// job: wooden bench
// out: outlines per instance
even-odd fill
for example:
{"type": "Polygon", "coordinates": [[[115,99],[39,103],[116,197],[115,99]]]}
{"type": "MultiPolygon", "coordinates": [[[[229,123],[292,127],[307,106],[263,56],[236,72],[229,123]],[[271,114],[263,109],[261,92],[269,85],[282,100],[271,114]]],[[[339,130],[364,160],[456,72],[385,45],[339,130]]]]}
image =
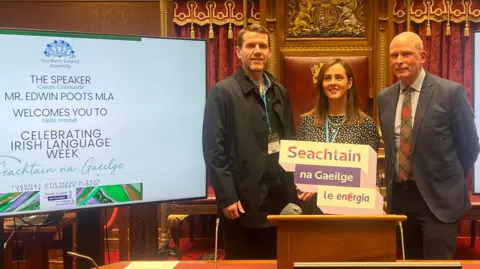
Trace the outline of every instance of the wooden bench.
{"type": "MultiPolygon", "coordinates": [[[[180,244],[180,231],[184,220],[191,215],[215,215],[217,212],[215,196],[212,188],[208,187],[208,197],[204,199],[182,202],[168,204],[166,212],[162,212],[160,218],[164,219],[165,227],[161,227],[161,235],[160,252],[167,253],[167,256],[172,256],[180,258],[181,254],[179,250],[180,244]],[[172,238],[174,242],[174,247],[170,249],[169,245],[172,238]]],[[[470,194],[472,205],[471,209],[465,212],[463,219],[466,220],[470,220],[470,247],[475,249],[476,243],[477,224],[480,219],[480,196],[475,196],[470,194]]],[[[169,257],[163,256],[164,259],[169,257]]]]}
{"type": "MultiPolygon", "coordinates": [[[[15,240],[21,241],[24,249],[24,260],[29,261],[29,268],[34,269],[49,269],[49,260],[48,249],[61,249],[63,252],[63,269],[73,269],[73,261],[71,257],[67,255],[67,251],[72,251],[73,247],[73,224],[76,219],[75,213],[66,213],[62,219],[55,224],[41,227],[35,226],[17,226],[15,233],[9,241],[5,250],[4,263],[4,268],[12,268],[12,265],[16,263],[12,259],[13,249],[15,240]]],[[[6,218],[4,221],[4,238],[7,239],[14,231],[12,218],[6,218]]],[[[17,223],[21,222],[18,219],[17,223]]]]}

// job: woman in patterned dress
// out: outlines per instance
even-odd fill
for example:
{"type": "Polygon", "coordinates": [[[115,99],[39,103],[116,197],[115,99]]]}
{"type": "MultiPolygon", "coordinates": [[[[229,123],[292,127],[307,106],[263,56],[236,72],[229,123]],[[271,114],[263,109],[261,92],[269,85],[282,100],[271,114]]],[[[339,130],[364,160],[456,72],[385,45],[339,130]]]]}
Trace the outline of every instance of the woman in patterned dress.
{"type": "MultiPolygon", "coordinates": [[[[298,134],[298,140],[333,143],[354,144],[368,145],[378,152],[380,137],[374,121],[371,117],[360,111],[357,90],[353,73],[351,68],[347,62],[341,59],[337,58],[324,64],[319,71],[317,82],[317,100],[313,109],[302,116],[298,134]]],[[[314,194],[309,206],[311,213],[321,213],[316,206],[316,194],[314,194]]],[[[380,179],[377,174],[377,190],[381,184],[380,179]]],[[[311,193],[301,193],[305,196],[311,196],[311,193]]]]}

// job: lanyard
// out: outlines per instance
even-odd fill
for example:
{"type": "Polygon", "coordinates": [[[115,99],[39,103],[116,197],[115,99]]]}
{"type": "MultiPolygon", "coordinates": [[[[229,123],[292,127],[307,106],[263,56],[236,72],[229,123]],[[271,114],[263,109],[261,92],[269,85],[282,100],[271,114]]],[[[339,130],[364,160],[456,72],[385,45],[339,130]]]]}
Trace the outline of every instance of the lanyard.
{"type": "Polygon", "coordinates": [[[334,135],[331,141],[330,142],[329,135],[329,120],[327,115],[326,124],[326,142],[329,143],[334,143],[335,140],[339,132],[339,131],[343,125],[343,123],[345,122],[345,118],[339,127],[334,134],[334,135]]]}
{"type": "Polygon", "coordinates": [[[271,127],[269,117],[267,101],[266,93],[268,89],[267,90],[265,86],[264,88],[261,95],[265,106],[265,110],[267,122],[270,134],[272,132],[271,129],[271,127]]]}

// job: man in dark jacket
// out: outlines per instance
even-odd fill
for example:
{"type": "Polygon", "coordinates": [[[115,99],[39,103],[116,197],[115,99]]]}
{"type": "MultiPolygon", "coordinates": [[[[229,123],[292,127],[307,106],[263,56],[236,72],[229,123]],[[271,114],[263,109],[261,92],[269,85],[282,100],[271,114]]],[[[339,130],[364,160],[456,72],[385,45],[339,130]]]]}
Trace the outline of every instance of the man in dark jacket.
{"type": "Polygon", "coordinates": [[[207,99],[204,117],[203,134],[203,150],[208,174],[215,193],[224,236],[226,259],[276,259],[276,229],[268,223],[267,214],[278,214],[290,202],[296,202],[298,198],[292,174],[285,172],[279,164],[279,143],[281,139],[295,139],[296,135],[290,101],[287,90],[275,80],[273,76],[265,71],[270,56],[269,31],[261,25],[250,25],[240,31],[238,37],[237,56],[242,62],[242,67],[236,73],[213,86],[207,99]]]}
{"type": "Polygon", "coordinates": [[[455,258],[459,221],[471,204],[465,178],[475,164],[480,150],[478,136],[473,112],[462,85],[433,75],[422,68],[427,56],[421,37],[412,32],[403,32],[395,37],[390,44],[390,64],[399,81],[393,85],[381,91],[377,97],[381,127],[385,146],[385,165],[387,188],[387,198],[388,212],[394,214],[405,214],[408,218],[403,225],[403,234],[406,259],[427,260],[450,260],[455,258]]]}

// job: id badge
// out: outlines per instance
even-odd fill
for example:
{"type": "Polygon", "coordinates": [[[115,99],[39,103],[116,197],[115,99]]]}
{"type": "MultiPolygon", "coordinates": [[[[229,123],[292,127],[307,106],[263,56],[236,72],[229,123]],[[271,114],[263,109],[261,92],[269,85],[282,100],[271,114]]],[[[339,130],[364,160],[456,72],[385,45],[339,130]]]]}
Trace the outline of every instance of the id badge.
{"type": "Polygon", "coordinates": [[[276,153],[280,151],[280,138],[278,134],[277,133],[275,134],[270,134],[268,138],[268,154],[271,154],[276,153]]]}

